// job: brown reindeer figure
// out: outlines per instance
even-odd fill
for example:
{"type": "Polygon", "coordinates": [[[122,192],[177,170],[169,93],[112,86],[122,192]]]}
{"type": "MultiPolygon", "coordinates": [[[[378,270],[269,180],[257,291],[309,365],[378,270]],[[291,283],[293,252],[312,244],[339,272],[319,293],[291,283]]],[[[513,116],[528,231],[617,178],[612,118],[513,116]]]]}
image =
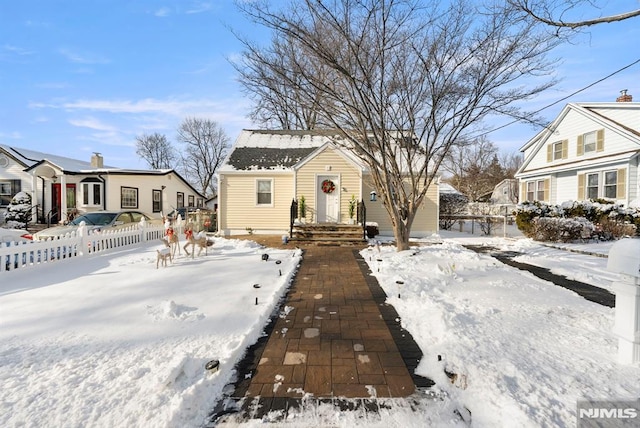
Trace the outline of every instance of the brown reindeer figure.
{"type": "Polygon", "coordinates": [[[204,248],[206,256],[208,254],[207,247],[213,245],[213,242],[209,241],[205,233],[204,232],[200,232],[194,236],[191,226],[185,230],[185,237],[187,241],[183,248],[188,256],[195,257],[195,250],[196,246],[199,247],[198,256],[199,256],[204,248]],[[192,251],[190,254],[187,247],[192,246],[192,251]]]}
{"type": "Polygon", "coordinates": [[[181,254],[180,250],[179,239],[173,228],[169,226],[166,228],[165,237],[162,239],[166,242],[167,248],[168,246],[171,250],[173,258],[177,249],[179,255],[181,254]]]}

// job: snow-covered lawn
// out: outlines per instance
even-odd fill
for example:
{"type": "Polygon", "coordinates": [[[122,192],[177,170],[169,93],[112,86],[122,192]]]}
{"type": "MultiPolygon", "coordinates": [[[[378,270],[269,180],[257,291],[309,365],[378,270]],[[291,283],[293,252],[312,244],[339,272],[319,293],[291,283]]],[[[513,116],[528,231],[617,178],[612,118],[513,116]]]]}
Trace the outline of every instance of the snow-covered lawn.
{"type": "Polygon", "coordinates": [[[1,277],[0,294],[0,427],[54,427],[197,427],[202,423],[233,374],[233,367],[248,346],[255,342],[300,260],[300,251],[264,249],[248,241],[216,239],[208,254],[192,259],[182,254],[169,267],[156,269],[156,249],[162,247],[154,244],[39,269],[26,269],[6,273],[1,277]],[[218,359],[222,365],[218,373],[210,374],[203,368],[211,359],[218,359]],[[267,262],[261,260],[264,253],[270,254],[267,262]]]}
{"type": "MultiPolygon", "coordinates": [[[[264,249],[251,242],[218,238],[206,257],[178,257],[171,267],[156,269],[155,244],[31,270],[7,272],[0,279],[0,427],[34,426],[109,427],[199,427],[220,396],[244,350],[261,335],[263,326],[288,285],[302,254],[295,250],[264,249]],[[203,366],[211,359],[221,360],[219,372],[207,373],[203,366]]],[[[617,364],[617,340],[611,332],[615,311],[585,300],[571,292],[461,247],[464,242],[520,251],[522,259],[600,287],[618,278],[606,270],[606,259],[548,248],[528,240],[470,237],[465,234],[446,233],[442,244],[415,242],[416,250],[397,253],[393,247],[370,248],[362,252],[401,318],[425,353],[418,372],[433,379],[448,399],[418,413],[400,412],[382,415],[379,426],[452,426],[453,411],[470,412],[473,427],[503,427],[576,426],[576,401],[582,398],[625,399],[640,398],[640,365],[617,364]],[[445,370],[458,374],[455,386],[447,378],[445,370]]],[[[316,421],[317,415],[306,415],[295,422],[306,425],[358,426],[358,420],[337,414],[316,421]]],[[[371,426],[371,420],[362,421],[361,426],[371,426]]]]}

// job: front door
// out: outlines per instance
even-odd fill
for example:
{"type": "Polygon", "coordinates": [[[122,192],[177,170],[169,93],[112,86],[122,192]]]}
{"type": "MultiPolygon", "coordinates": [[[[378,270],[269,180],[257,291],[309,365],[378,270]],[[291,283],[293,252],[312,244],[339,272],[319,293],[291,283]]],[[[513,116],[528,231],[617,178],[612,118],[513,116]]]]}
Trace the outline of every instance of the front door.
{"type": "Polygon", "coordinates": [[[339,220],[339,208],[340,204],[339,191],[339,176],[322,175],[317,177],[317,184],[316,189],[317,201],[316,205],[317,209],[317,223],[337,223],[339,220]]]}
{"type": "MultiPolygon", "coordinates": [[[[62,200],[61,183],[52,183],[52,203],[51,222],[52,224],[57,223],[64,219],[61,218],[62,212],[62,200]]],[[[69,210],[76,208],[76,184],[66,184],[66,199],[65,197],[66,208],[69,210]]]]}

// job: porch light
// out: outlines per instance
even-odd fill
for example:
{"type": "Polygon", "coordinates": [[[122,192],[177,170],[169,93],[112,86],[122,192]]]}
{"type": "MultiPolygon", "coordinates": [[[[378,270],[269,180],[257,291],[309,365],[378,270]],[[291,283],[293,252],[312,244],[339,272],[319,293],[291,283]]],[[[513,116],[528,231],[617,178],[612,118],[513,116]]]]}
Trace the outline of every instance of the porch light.
{"type": "Polygon", "coordinates": [[[55,173],[54,173],[52,177],[51,178],[52,182],[55,183],[57,182],[57,178],[58,178],[55,173]]]}
{"type": "Polygon", "coordinates": [[[370,194],[370,201],[375,202],[377,199],[377,193],[375,191],[371,191],[370,194]]]}

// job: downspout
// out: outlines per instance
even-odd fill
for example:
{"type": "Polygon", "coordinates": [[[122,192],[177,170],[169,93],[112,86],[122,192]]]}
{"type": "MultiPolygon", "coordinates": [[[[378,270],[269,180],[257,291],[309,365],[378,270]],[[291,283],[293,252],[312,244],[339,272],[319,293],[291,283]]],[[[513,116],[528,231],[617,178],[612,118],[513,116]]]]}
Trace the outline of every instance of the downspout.
{"type": "Polygon", "coordinates": [[[101,174],[97,174],[97,177],[101,180],[103,184],[102,191],[102,200],[103,210],[107,210],[106,187],[106,181],[102,176],[101,174]]]}
{"type": "Polygon", "coordinates": [[[42,194],[41,199],[42,203],[41,208],[42,214],[41,218],[38,218],[38,214],[37,205],[36,203],[36,223],[40,223],[43,219],[42,223],[44,223],[45,211],[45,181],[44,177],[39,176],[38,178],[40,178],[42,184],[41,189],[42,194]]]}

